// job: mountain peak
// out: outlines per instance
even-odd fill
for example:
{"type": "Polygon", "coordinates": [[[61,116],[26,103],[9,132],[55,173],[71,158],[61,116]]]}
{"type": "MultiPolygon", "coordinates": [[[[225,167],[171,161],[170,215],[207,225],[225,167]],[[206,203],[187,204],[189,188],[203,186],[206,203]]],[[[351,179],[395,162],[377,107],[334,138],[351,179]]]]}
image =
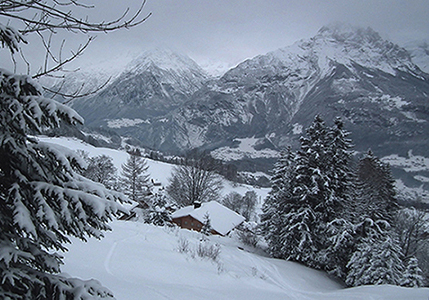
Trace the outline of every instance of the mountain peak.
{"type": "Polygon", "coordinates": [[[184,70],[189,70],[189,69],[197,71],[200,73],[205,73],[198,64],[186,55],[179,53],[168,48],[153,48],[143,52],[142,54],[130,62],[127,68],[129,71],[139,72],[148,68],[152,66],[156,66],[156,67],[166,71],[171,71],[180,72],[184,70]]]}
{"type": "Polygon", "coordinates": [[[342,23],[332,23],[332,24],[322,27],[315,36],[304,44],[317,54],[319,66],[325,69],[330,66],[330,61],[335,61],[350,67],[354,63],[373,69],[379,69],[390,74],[394,75],[398,69],[405,70],[414,70],[415,68],[407,51],[390,41],[383,39],[378,32],[369,27],[365,28],[342,23]]]}
{"type": "Polygon", "coordinates": [[[320,29],[315,37],[316,38],[332,39],[338,42],[347,43],[347,42],[360,43],[373,43],[382,40],[378,32],[374,31],[371,27],[364,28],[344,23],[331,23],[331,24],[324,26],[320,29]]]}

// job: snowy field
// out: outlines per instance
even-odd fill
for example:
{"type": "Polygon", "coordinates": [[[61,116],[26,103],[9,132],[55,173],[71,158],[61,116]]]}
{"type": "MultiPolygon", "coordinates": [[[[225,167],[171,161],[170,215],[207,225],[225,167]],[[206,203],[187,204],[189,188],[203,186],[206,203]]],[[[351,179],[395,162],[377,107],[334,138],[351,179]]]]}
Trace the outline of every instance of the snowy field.
{"type": "Polygon", "coordinates": [[[70,251],[65,254],[65,264],[62,269],[69,275],[86,279],[95,278],[112,291],[118,300],[136,300],[140,299],[151,300],[169,299],[204,300],[229,300],[276,299],[349,300],[360,299],[395,300],[428,299],[429,289],[424,288],[414,289],[391,286],[371,286],[346,289],[336,282],[328,278],[325,273],[313,270],[295,263],[269,258],[255,253],[250,249],[239,250],[241,246],[235,238],[212,236],[206,243],[219,243],[220,253],[216,261],[207,258],[203,259],[189,253],[179,253],[180,240],[188,240],[191,251],[199,244],[201,235],[187,230],[162,228],[136,222],[115,221],[111,225],[113,229],[100,241],[92,239],[87,243],[76,241],[68,247],[70,251]]]}
{"type": "MultiPolygon", "coordinates": [[[[260,251],[243,246],[236,238],[212,236],[203,245],[219,245],[220,253],[215,260],[197,256],[195,250],[200,243],[201,234],[177,228],[163,228],[136,222],[113,221],[111,225],[112,229],[102,240],[91,239],[86,243],[73,239],[72,245],[68,245],[69,252],[64,253],[65,263],[62,269],[64,273],[84,279],[96,279],[111,290],[118,300],[161,299],[187,300],[196,299],[212,300],[225,299],[231,300],[274,299],[312,299],[316,300],[357,299],[390,300],[429,299],[429,289],[425,288],[414,289],[391,286],[371,286],[346,289],[339,283],[331,279],[324,273],[310,269],[295,263],[269,258],[260,251]],[[187,245],[187,251],[179,251],[183,245],[187,245]]],[[[102,154],[111,156],[118,171],[127,158],[126,152],[103,148],[96,148],[74,139],[66,138],[50,138],[40,137],[41,141],[59,144],[71,149],[80,149],[88,152],[91,157],[102,154]]],[[[165,163],[148,160],[150,176],[165,185],[170,174],[172,166],[165,163]]],[[[242,194],[253,187],[242,185],[235,186],[225,181],[224,194],[234,190],[242,194]]],[[[263,200],[269,189],[254,189],[263,200]]]]}

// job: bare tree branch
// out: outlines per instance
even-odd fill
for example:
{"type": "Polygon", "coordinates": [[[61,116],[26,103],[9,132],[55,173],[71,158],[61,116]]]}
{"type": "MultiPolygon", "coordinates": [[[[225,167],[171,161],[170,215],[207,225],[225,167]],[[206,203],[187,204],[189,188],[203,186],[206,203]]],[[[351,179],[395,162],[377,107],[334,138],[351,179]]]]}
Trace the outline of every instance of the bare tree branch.
{"type": "MultiPolygon", "coordinates": [[[[49,48],[46,49],[47,53],[49,52],[52,59],[58,63],[54,66],[48,69],[45,63],[45,69],[41,70],[39,70],[36,75],[31,76],[35,79],[44,76],[50,73],[62,70],[63,66],[70,62],[74,60],[82,54],[89,45],[91,42],[96,37],[89,37],[85,44],[79,46],[79,47],[75,53],[73,53],[73,51],[71,56],[64,60],[58,59],[51,53],[49,51],[49,48]]],[[[62,47],[60,50],[60,55],[59,55],[61,58],[62,47]]]]}
{"type": "Polygon", "coordinates": [[[105,82],[91,90],[87,92],[82,93],[83,90],[85,86],[85,83],[81,84],[76,90],[70,93],[65,93],[61,92],[64,86],[64,80],[61,84],[60,87],[56,88],[56,90],[43,86],[44,90],[51,93],[53,97],[60,96],[66,99],[68,99],[62,104],[67,104],[71,102],[72,100],[89,96],[95,94],[99,91],[103,89],[109,83],[111,79],[111,77],[109,77],[105,82]]]}
{"type": "Polygon", "coordinates": [[[120,17],[108,22],[92,22],[88,20],[88,16],[81,18],[74,17],[72,11],[61,10],[62,7],[73,6],[78,6],[91,9],[94,6],[89,6],[76,1],[72,1],[61,3],[57,1],[53,1],[54,4],[46,4],[46,1],[38,0],[34,1],[4,1],[0,2],[0,16],[4,16],[13,19],[19,20],[25,23],[27,28],[18,31],[22,34],[27,34],[33,32],[53,31],[56,29],[63,29],[71,31],[75,30],[86,33],[91,32],[104,32],[113,31],[122,28],[129,28],[134,27],[144,22],[150,17],[151,13],[141,17],[146,0],[144,0],[139,8],[134,14],[127,18],[130,10],[128,7],[120,17]],[[27,10],[34,13],[34,17],[30,18],[20,14],[25,10],[27,10]]]}
{"type": "MultiPolygon", "coordinates": [[[[77,0],[0,0],[0,15],[9,19],[22,22],[23,27],[16,30],[12,27],[4,25],[0,23],[0,38],[1,46],[10,50],[14,67],[16,72],[17,63],[13,54],[18,51],[27,66],[27,71],[30,75],[30,65],[18,43],[27,43],[24,36],[35,32],[40,38],[42,46],[45,50],[44,62],[32,77],[36,79],[45,76],[52,76],[52,72],[65,71],[64,67],[83,53],[94,39],[94,36],[90,36],[85,43],[79,45],[67,58],[63,58],[65,46],[65,40],[62,40],[57,54],[53,52],[53,38],[56,33],[61,30],[69,31],[75,33],[85,33],[108,32],[117,30],[122,28],[127,29],[137,26],[147,20],[151,16],[151,12],[143,16],[143,9],[147,0],[142,1],[138,9],[132,14],[130,14],[130,8],[126,8],[124,12],[118,17],[110,21],[92,22],[88,16],[80,17],[76,16],[73,8],[93,9],[96,6],[83,3],[77,0]]],[[[102,89],[108,81],[92,91],[78,94],[83,91],[83,86],[78,89],[79,93],[74,92],[70,94],[44,87],[45,90],[70,99],[78,97],[88,96],[102,89]]]]}

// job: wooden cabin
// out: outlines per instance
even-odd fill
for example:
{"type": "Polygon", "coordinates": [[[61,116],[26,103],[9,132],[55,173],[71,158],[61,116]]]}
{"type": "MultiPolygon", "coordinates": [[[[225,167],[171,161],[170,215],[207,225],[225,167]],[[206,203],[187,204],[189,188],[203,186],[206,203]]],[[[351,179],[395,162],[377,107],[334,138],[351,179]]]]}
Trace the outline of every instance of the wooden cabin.
{"type": "Polygon", "coordinates": [[[175,224],[182,228],[200,232],[203,226],[204,220],[204,215],[209,214],[210,222],[212,229],[212,234],[216,234],[224,236],[228,234],[233,229],[245,221],[244,217],[215,201],[214,201],[188,206],[178,210],[172,214],[172,219],[175,224]]]}

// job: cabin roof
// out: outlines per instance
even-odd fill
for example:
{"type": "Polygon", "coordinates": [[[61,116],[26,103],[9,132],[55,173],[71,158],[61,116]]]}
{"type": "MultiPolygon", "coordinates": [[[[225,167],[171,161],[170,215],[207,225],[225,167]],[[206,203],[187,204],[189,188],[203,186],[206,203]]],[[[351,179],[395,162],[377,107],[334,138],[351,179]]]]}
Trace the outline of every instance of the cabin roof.
{"type": "Polygon", "coordinates": [[[209,202],[201,203],[201,207],[195,208],[193,205],[184,207],[184,208],[178,210],[172,214],[172,218],[175,219],[187,216],[190,216],[202,223],[204,223],[204,217],[207,212],[210,218],[210,222],[212,229],[218,232],[219,234],[224,235],[228,234],[231,230],[243,222],[245,219],[244,217],[226,207],[216,201],[209,202]]]}

